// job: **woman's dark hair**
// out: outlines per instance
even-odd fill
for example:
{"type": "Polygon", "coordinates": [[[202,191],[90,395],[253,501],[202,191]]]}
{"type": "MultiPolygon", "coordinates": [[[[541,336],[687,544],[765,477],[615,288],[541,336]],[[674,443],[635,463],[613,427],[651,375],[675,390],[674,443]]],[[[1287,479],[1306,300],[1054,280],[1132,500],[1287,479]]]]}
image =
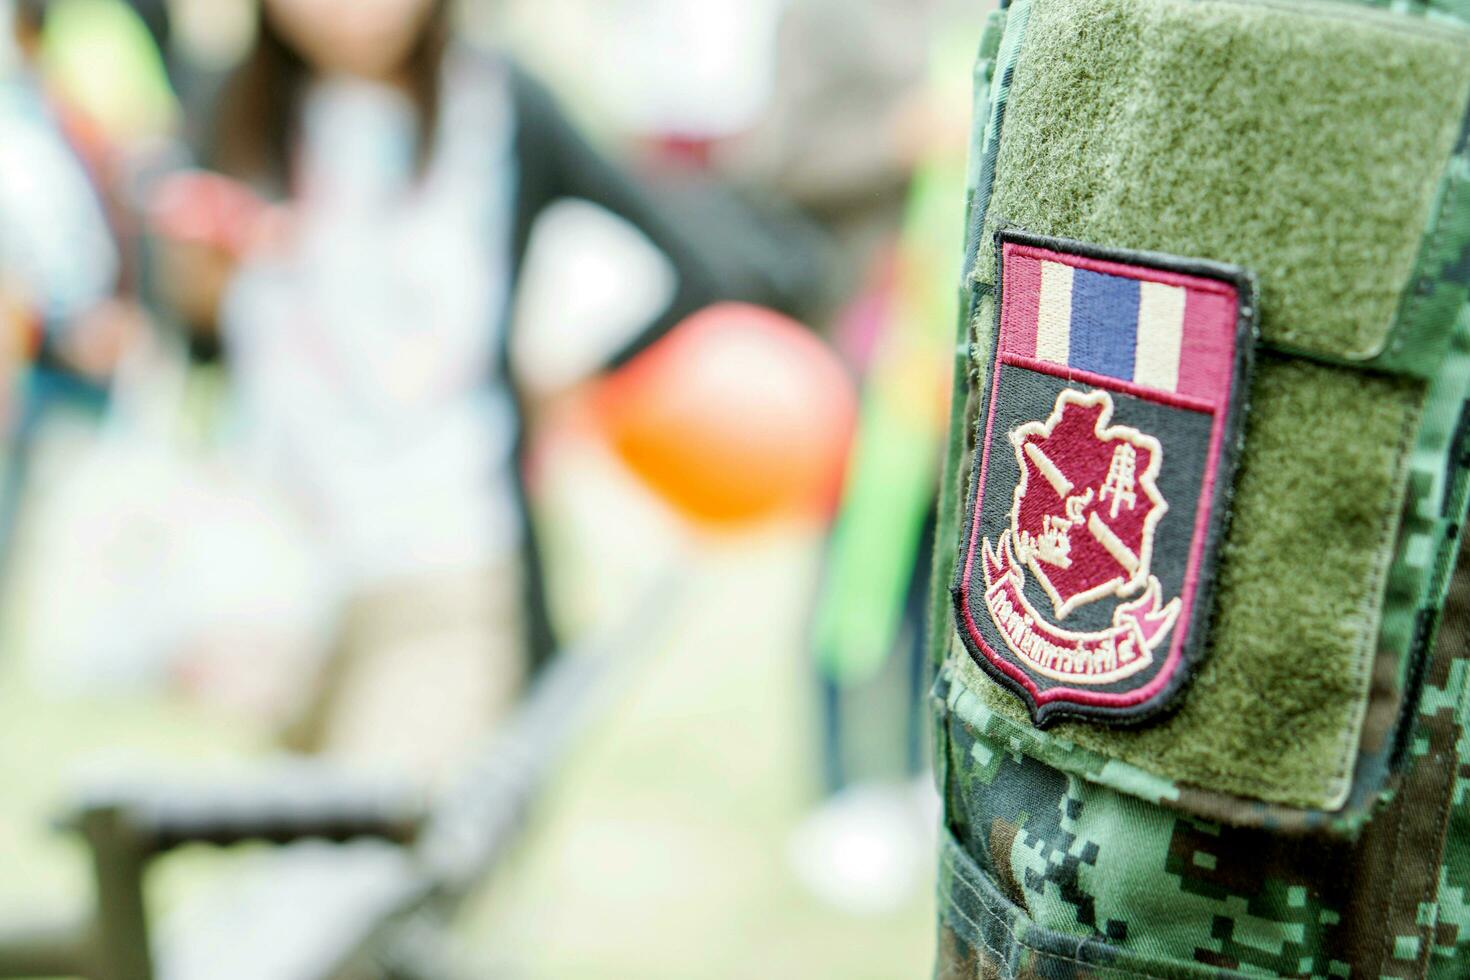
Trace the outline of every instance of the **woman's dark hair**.
{"type": "MultiPolygon", "coordinates": [[[[290,148],[297,124],[302,93],[311,73],[307,64],[279,33],[265,10],[266,3],[259,1],[254,45],[223,87],[203,158],[210,168],[282,195],[290,191],[290,148]]],[[[420,167],[427,158],[439,108],[440,71],[450,32],[447,0],[434,0],[403,67],[418,119],[418,156],[420,167]]]]}

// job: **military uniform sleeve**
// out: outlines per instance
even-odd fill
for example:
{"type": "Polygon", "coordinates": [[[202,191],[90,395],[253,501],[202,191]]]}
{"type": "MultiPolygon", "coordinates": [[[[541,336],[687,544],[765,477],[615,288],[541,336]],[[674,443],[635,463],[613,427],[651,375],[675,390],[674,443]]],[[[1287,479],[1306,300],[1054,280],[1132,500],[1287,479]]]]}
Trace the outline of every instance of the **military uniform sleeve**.
{"type": "Polygon", "coordinates": [[[936,778],[946,808],[940,860],[939,974],[946,977],[1449,977],[1470,974],[1463,769],[1470,654],[1464,645],[1462,530],[1470,485],[1470,141],[1470,35],[1457,7],[1433,1],[1412,6],[1160,0],[1013,0],[995,15],[980,50],[950,460],[942,490],[933,629],[936,778]]]}

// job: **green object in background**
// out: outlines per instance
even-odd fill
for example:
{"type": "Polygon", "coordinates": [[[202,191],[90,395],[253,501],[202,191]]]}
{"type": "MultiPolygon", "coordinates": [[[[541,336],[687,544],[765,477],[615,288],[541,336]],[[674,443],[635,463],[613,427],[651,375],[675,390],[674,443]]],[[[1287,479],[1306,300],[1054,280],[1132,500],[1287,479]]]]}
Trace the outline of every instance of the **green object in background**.
{"type": "Polygon", "coordinates": [[[893,651],[898,638],[923,527],[932,500],[938,472],[944,392],[936,393],[936,379],[943,379],[948,326],[944,313],[951,301],[953,278],[938,271],[955,269],[953,262],[933,262],[935,245],[960,242],[960,223],[937,219],[957,216],[963,177],[955,168],[932,166],[915,175],[908,228],[902,244],[896,301],[862,393],[859,421],[841,507],[830,547],[828,573],[816,614],[814,640],[822,670],[837,684],[856,683],[873,677],[893,651]],[[947,288],[931,288],[931,280],[941,281],[947,288]]]}
{"type": "Polygon", "coordinates": [[[67,104],[82,112],[112,140],[124,142],[166,133],[173,125],[179,111],[160,54],[143,22],[122,0],[55,0],[47,9],[41,56],[42,71],[67,104]]]}
{"type": "MultiPolygon", "coordinates": [[[[964,160],[940,147],[914,173],[897,258],[896,284],[885,327],[863,386],[858,423],[840,509],[829,547],[827,573],[815,612],[813,639],[820,670],[837,685],[857,684],[875,678],[897,647],[924,527],[933,501],[942,457],[948,390],[945,384],[959,266],[953,256],[963,236],[964,160]]],[[[945,98],[943,82],[968,79],[963,66],[973,54],[960,32],[942,32],[931,63],[935,96],[945,98]]]]}

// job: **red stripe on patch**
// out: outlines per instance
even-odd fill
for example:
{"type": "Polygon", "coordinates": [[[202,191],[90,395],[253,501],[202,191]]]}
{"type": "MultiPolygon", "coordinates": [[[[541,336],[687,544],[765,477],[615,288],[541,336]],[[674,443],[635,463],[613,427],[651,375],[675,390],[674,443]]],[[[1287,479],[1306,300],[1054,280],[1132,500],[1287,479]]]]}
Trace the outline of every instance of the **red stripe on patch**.
{"type": "Polygon", "coordinates": [[[1001,339],[1001,349],[1025,357],[1034,357],[1036,353],[1041,283],[1041,261],[1018,246],[1009,244],[1004,246],[1006,275],[1002,298],[1003,310],[999,321],[1004,335],[1001,339]]]}
{"type": "Polygon", "coordinates": [[[1236,316],[1237,298],[1234,291],[1225,292],[1190,289],[1186,294],[1183,331],[1177,389],[1180,394],[1209,399],[1212,403],[1225,404],[1233,395],[1230,389],[1234,363],[1234,336],[1213,328],[1221,322],[1233,322],[1236,316]]]}

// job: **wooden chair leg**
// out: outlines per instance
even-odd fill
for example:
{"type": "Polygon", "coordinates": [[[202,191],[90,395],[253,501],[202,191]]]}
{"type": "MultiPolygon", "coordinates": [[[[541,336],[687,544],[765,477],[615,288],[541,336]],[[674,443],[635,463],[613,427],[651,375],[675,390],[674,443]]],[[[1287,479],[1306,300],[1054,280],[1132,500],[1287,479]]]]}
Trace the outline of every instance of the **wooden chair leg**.
{"type": "Polygon", "coordinates": [[[153,973],[147,914],[143,886],[144,872],[151,851],[128,823],[121,809],[108,807],[91,810],[83,815],[81,829],[90,846],[97,896],[96,940],[98,957],[99,980],[151,980],[153,973]]]}

